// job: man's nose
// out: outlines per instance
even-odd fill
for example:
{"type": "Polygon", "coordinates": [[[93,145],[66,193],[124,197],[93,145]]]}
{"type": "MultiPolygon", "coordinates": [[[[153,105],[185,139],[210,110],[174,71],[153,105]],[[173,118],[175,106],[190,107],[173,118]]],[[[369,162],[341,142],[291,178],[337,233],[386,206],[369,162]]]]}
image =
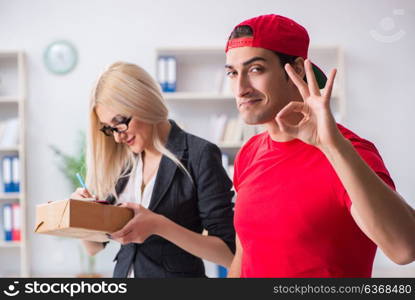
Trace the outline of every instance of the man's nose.
{"type": "Polygon", "coordinates": [[[240,98],[246,97],[248,95],[253,91],[253,88],[247,76],[239,76],[237,80],[236,87],[236,96],[240,98]]]}

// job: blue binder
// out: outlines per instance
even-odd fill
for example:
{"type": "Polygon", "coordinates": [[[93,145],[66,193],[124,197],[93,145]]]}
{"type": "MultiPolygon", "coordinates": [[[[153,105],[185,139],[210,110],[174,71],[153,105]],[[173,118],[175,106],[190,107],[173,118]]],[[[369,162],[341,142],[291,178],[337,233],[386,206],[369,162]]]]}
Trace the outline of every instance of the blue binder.
{"type": "Polygon", "coordinates": [[[3,219],[4,225],[3,223],[4,233],[4,240],[7,241],[11,241],[12,239],[12,208],[11,204],[4,204],[3,207],[3,219]]]}
{"type": "Polygon", "coordinates": [[[168,88],[167,85],[167,57],[163,56],[159,56],[157,62],[157,73],[158,81],[160,85],[163,92],[166,92],[168,88]]]}
{"type": "Polygon", "coordinates": [[[12,178],[11,182],[12,186],[12,191],[17,193],[20,192],[20,184],[19,165],[19,158],[18,156],[14,156],[13,158],[12,156],[12,178]]]}
{"type": "Polygon", "coordinates": [[[4,193],[10,193],[14,191],[14,187],[12,181],[12,157],[8,156],[4,156],[2,160],[2,166],[1,164],[3,184],[3,189],[4,193]]]}
{"type": "Polygon", "coordinates": [[[176,62],[176,58],[172,56],[168,56],[170,57],[167,57],[167,87],[166,91],[169,92],[175,92],[176,90],[176,74],[177,76],[176,67],[177,69],[176,62]]]}

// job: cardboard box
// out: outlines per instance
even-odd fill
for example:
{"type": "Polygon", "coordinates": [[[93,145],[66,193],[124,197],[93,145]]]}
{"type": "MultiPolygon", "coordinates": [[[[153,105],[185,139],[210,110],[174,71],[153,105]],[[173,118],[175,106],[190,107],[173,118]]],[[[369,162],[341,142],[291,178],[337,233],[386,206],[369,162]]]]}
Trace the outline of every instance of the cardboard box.
{"type": "Polygon", "coordinates": [[[36,210],[36,226],[34,232],[38,233],[77,238],[92,241],[104,242],[109,240],[105,233],[112,233],[119,230],[135,215],[131,209],[98,203],[91,201],[70,199],[37,205],[36,210]]]}

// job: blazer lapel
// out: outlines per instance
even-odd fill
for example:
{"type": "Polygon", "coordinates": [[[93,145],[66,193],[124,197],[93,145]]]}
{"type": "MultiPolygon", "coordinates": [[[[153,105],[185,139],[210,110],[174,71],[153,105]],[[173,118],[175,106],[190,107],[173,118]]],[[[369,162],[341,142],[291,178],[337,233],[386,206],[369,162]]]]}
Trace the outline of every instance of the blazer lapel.
{"type": "MultiPolygon", "coordinates": [[[[174,177],[176,172],[179,167],[170,159],[163,155],[160,163],[154,187],[149,206],[149,210],[155,211],[157,207],[172,183],[174,177]]],[[[169,135],[168,140],[165,147],[169,150],[180,160],[182,159],[186,148],[186,138],[184,132],[178,127],[174,121],[169,120],[172,126],[169,135]]]]}

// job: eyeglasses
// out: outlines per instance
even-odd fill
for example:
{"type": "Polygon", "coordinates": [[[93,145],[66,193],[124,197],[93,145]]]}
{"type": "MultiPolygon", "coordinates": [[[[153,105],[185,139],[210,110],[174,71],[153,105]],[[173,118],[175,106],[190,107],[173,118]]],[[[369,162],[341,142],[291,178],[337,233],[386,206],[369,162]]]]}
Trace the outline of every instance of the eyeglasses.
{"type": "Polygon", "coordinates": [[[102,127],[100,130],[101,131],[107,136],[113,136],[114,132],[116,132],[119,134],[126,132],[128,129],[129,124],[132,119],[132,117],[128,117],[119,116],[115,117],[116,124],[114,127],[110,126],[107,125],[102,127]]]}

